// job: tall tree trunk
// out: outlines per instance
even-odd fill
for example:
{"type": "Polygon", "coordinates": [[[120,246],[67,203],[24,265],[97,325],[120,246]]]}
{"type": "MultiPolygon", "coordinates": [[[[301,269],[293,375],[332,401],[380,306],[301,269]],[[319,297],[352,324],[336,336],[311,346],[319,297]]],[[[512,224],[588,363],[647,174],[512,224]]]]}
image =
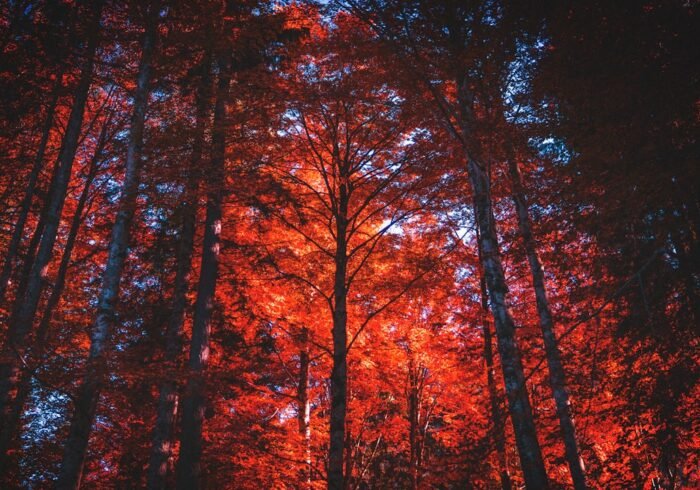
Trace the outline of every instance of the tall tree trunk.
{"type": "Polygon", "coordinates": [[[412,354],[409,360],[408,387],[408,407],[409,429],[409,441],[410,449],[409,466],[412,490],[417,490],[419,485],[419,457],[420,445],[419,441],[420,407],[420,399],[418,373],[412,354]]]}
{"type": "Polygon", "coordinates": [[[188,368],[188,381],[183,402],[181,444],[177,468],[177,488],[183,490],[197,489],[202,487],[201,457],[202,449],[202,427],[205,414],[206,399],[204,373],[208,364],[212,310],[214,303],[219,261],[222,221],[222,203],[225,174],[225,155],[226,145],[225,138],[228,100],[231,81],[231,65],[230,52],[224,50],[217,55],[219,74],[217,86],[212,136],[211,161],[205,225],[200,273],[193,323],[188,368]]]}
{"type": "Polygon", "coordinates": [[[344,490],[343,462],[346,414],[347,410],[347,285],[346,281],[347,271],[347,218],[349,197],[347,183],[347,169],[341,168],[338,203],[338,211],[336,217],[336,239],[333,324],[332,334],[333,340],[333,365],[331,375],[330,443],[329,448],[328,485],[329,490],[344,490]]]}
{"type": "Polygon", "coordinates": [[[308,341],[308,329],[304,328],[302,332],[302,349],[299,354],[300,358],[300,367],[299,382],[297,391],[298,411],[297,415],[299,432],[303,440],[304,448],[305,471],[304,481],[307,488],[311,488],[312,467],[311,454],[310,404],[309,393],[310,359],[308,341]]]}
{"type": "Polygon", "coordinates": [[[498,346],[511,416],[522,469],[527,489],[545,489],[550,487],[548,482],[526,386],[523,367],[515,335],[515,326],[507,304],[507,286],[500,256],[494,218],[488,188],[488,179],[486,171],[475,160],[469,159],[468,167],[476,204],[476,219],[480,234],[479,242],[482,250],[482,266],[486,277],[492,312],[495,322],[498,346]]]}
{"type": "Polygon", "coordinates": [[[37,366],[23,366],[14,402],[6,407],[2,429],[0,433],[0,474],[4,474],[7,468],[9,451],[14,448],[19,430],[20,421],[31,387],[31,380],[34,375],[34,370],[40,366],[41,360],[45,354],[49,329],[54,310],[59,304],[65,285],[66,276],[70,265],[73,251],[79,230],[84,220],[84,213],[91,189],[98,170],[107,136],[108,122],[102,128],[97,147],[89,165],[88,173],[76,207],[64,248],[55,283],[47,303],[34,340],[32,351],[27,354],[28,362],[37,366]]]}
{"type": "Polygon", "coordinates": [[[552,316],[546,292],[544,275],[537,251],[537,246],[532,231],[528,207],[522,182],[520,169],[511,149],[508,156],[508,163],[512,189],[512,195],[518,218],[519,231],[522,236],[533,282],[540,325],[542,331],[549,373],[549,380],[556,406],[556,410],[564,442],[566,459],[569,467],[575,490],[583,490],[587,488],[584,463],[580,455],[571,408],[565,373],[554,329],[552,316]]]}
{"type": "Polygon", "coordinates": [[[352,428],[348,427],[346,433],[345,437],[344,450],[345,451],[344,458],[345,467],[344,472],[344,490],[350,490],[352,487],[352,476],[354,468],[353,441],[351,429],[352,428]]]}
{"type": "MultiPolygon", "coordinates": [[[[17,301],[18,298],[24,298],[30,280],[32,269],[47,221],[51,203],[48,195],[43,201],[39,214],[37,223],[25,252],[22,267],[20,271],[15,292],[15,302],[10,321],[10,325],[13,325],[17,320],[19,312],[24,303],[17,301]]],[[[58,172],[60,162],[56,162],[54,166],[48,188],[50,194],[50,190],[54,188],[58,172]]]]}
{"type": "MultiPolygon", "coordinates": [[[[25,303],[17,301],[19,298],[23,298],[26,292],[39,245],[42,237],[48,215],[49,207],[49,201],[45,198],[40,210],[37,223],[23,257],[22,266],[17,279],[17,286],[15,290],[15,301],[9,321],[10,331],[14,328],[11,326],[16,323],[20,310],[25,303]]],[[[53,184],[55,180],[55,171],[50,182],[49,189],[53,188],[53,184]]]]}
{"type": "Polygon", "coordinates": [[[37,181],[43,167],[45,154],[54,119],[56,107],[62,85],[63,74],[61,69],[57,75],[52,91],[43,126],[41,136],[23,198],[20,204],[19,212],[8,247],[0,276],[0,305],[4,302],[5,296],[20,244],[25,231],[25,225],[31,209],[31,204],[35,194],[37,181]]]}
{"type": "Polygon", "coordinates": [[[493,359],[491,327],[489,323],[485,322],[483,327],[484,329],[484,354],[487,371],[487,379],[490,401],[494,432],[493,437],[497,455],[499,475],[502,490],[512,490],[512,483],[508,467],[505,443],[506,439],[504,418],[501,408],[501,401],[495,381],[495,372],[493,359]]]}
{"type": "Polygon", "coordinates": [[[151,454],[146,486],[150,489],[166,489],[168,475],[172,465],[175,426],[179,399],[178,385],[174,377],[182,351],[182,336],[188,302],[186,296],[189,289],[198,204],[198,189],[201,176],[199,168],[201,164],[210,104],[211,64],[211,57],[207,54],[202,64],[202,77],[199,83],[197,98],[197,126],[185,194],[185,201],[182,206],[183,214],[177,257],[177,262],[171,312],[166,333],[165,363],[168,370],[160,386],[156,420],[153,433],[151,454]]]}
{"type": "Polygon", "coordinates": [[[542,490],[550,488],[543,460],[525,380],[520,351],[516,340],[515,327],[508,305],[508,289],[501,260],[496,226],[490,193],[490,184],[488,172],[476,159],[469,145],[474,139],[471,133],[474,119],[472,110],[473,100],[468,91],[467,80],[457,80],[462,137],[467,155],[467,168],[474,198],[475,218],[479,233],[479,244],[481,248],[482,268],[486,279],[491,308],[493,314],[507,398],[522,470],[527,488],[542,490]]]}
{"type": "Polygon", "coordinates": [[[56,486],[59,490],[79,488],[90,433],[101,388],[107,369],[105,353],[116,314],[120,283],[123,267],[128,250],[130,229],[135,211],[140,180],[141,154],[154,46],[156,41],[158,19],[160,12],[157,0],[150,5],[142,46],[142,56],[140,61],[127,149],[124,181],[118,204],[119,208],[112,230],[108,258],[102,278],[102,287],[98,301],[97,311],[90,338],[91,343],[84,377],[76,397],[73,417],[64,451],[62,464],[56,486]]]}
{"type": "MultiPolygon", "coordinates": [[[[484,358],[486,366],[488,388],[493,428],[493,439],[497,455],[499,475],[502,490],[512,490],[512,485],[505,448],[506,439],[504,417],[501,407],[501,395],[496,383],[493,352],[491,327],[489,319],[488,293],[485,273],[480,269],[480,293],[483,324],[484,358]]],[[[480,246],[477,244],[480,265],[483,261],[480,246]]],[[[477,242],[479,242],[479,234],[477,229],[477,242]]]]}
{"type": "Polygon", "coordinates": [[[19,359],[25,346],[28,334],[31,330],[56,239],[81,130],[84,111],[92,78],[92,73],[98,42],[102,2],[97,0],[93,6],[92,19],[89,20],[88,45],[85,55],[85,61],[76,90],[73,104],[64,135],[56,169],[47,201],[47,210],[45,223],[36,258],[33,262],[27,283],[26,292],[17,296],[15,310],[16,314],[11,319],[7,338],[3,351],[3,362],[0,368],[0,411],[4,410],[5,404],[9,402],[11,388],[15,385],[19,374],[19,359]]]}

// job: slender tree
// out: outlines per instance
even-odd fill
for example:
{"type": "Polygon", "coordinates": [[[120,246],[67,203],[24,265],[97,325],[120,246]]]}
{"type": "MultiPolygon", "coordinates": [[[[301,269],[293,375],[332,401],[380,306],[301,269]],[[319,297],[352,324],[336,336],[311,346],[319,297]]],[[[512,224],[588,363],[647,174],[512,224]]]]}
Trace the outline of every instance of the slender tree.
{"type": "Polygon", "coordinates": [[[42,231],[37,254],[31,264],[26,290],[17,297],[16,306],[10,319],[7,339],[3,348],[3,362],[0,366],[0,409],[5,410],[6,404],[11,403],[11,393],[18,379],[20,362],[27,338],[32,329],[34,318],[43,288],[48,265],[53,253],[61,216],[81,132],[84,111],[93,77],[93,68],[98,45],[102,7],[102,1],[92,3],[87,22],[87,45],[79,81],[75,90],[73,103],[65,132],[46,204],[46,221],[42,231]]]}
{"type": "MultiPolygon", "coordinates": [[[[311,83],[323,88],[317,99],[291,106],[288,116],[290,143],[296,151],[288,153],[290,160],[274,168],[273,172],[290,190],[311,197],[292,215],[287,209],[274,213],[281,224],[304,239],[322,262],[323,268],[312,272],[292,273],[287,276],[302,283],[324,298],[330,314],[331,353],[328,465],[327,483],[329,488],[342,489],[352,481],[353,457],[350,448],[355,444],[348,432],[348,352],[367,324],[396,300],[406,289],[401,290],[382,306],[376,304],[354,328],[352,337],[348,335],[350,318],[348,300],[357,278],[364,270],[390,229],[426,209],[430,202],[429,196],[423,204],[413,201],[413,192],[425,191],[433,185],[435,175],[421,175],[418,165],[421,158],[419,136],[415,145],[402,146],[401,141],[409,131],[410,111],[396,99],[387,101],[391,89],[373,86],[366,67],[373,66],[372,56],[355,60],[350,53],[346,59],[325,61],[319,72],[306,73],[302,64],[294,75],[302,94],[311,83]],[[348,72],[336,81],[334,77],[345,65],[348,72]]],[[[344,24],[335,42],[350,34],[352,23],[344,24]]]]}
{"type": "Polygon", "coordinates": [[[209,360],[211,325],[219,267],[221,241],[223,186],[225,180],[226,146],[226,128],[232,65],[231,53],[225,43],[216,55],[218,78],[215,96],[214,117],[211,142],[211,154],[208,170],[210,180],[208,188],[200,273],[195,306],[188,365],[188,379],[182,404],[182,427],[179,458],[177,464],[177,489],[189,489],[200,488],[202,484],[201,458],[202,450],[202,432],[206,406],[205,383],[205,373],[209,360]]]}
{"type": "MultiPolygon", "coordinates": [[[[181,206],[182,220],[177,255],[177,263],[170,315],[166,333],[165,360],[169,369],[174,371],[180,358],[183,344],[182,338],[187,306],[187,294],[189,289],[196,227],[196,220],[199,198],[198,194],[205,141],[205,132],[209,121],[211,55],[206,53],[201,64],[196,100],[196,123],[190,167],[188,171],[184,200],[181,206]]],[[[167,378],[160,384],[156,423],[154,427],[152,448],[148,474],[148,488],[165,488],[168,470],[173,453],[174,435],[179,395],[178,385],[174,379],[167,378]]]]}
{"type": "Polygon", "coordinates": [[[7,467],[9,452],[13,449],[16,442],[16,437],[19,432],[20,419],[30,392],[32,379],[36,374],[46,353],[46,344],[53,314],[61,299],[79,231],[86,217],[86,208],[89,204],[89,198],[93,188],[93,184],[103,159],[105,147],[109,138],[111,117],[107,117],[100,132],[94,153],[87,165],[87,171],[84,184],[77,202],[55,280],[48,300],[46,304],[37,330],[32,349],[28,352],[22,363],[22,372],[18,383],[17,392],[11,407],[6,411],[5,420],[0,431],[0,474],[3,474],[7,467]]]}
{"type": "Polygon", "coordinates": [[[125,172],[116,219],[112,228],[108,259],[103,274],[98,306],[90,338],[90,349],[85,373],[76,397],[73,417],[65,446],[61,471],[55,487],[62,489],[79,488],[90,434],[102,385],[107,374],[106,352],[108,348],[109,336],[116,318],[116,310],[123,267],[128,252],[130,227],[134,216],[139,188],[143,138],[150,87],[152,67],[160,14],[160,4],[157,0],[150,3],[146,16],[141,58],[139,65],[125,164],[125,172]]]}
{"type": "Polygon", "coordinates": [[[528,206],[523,185],[519,166],[511,149],[508,156],[508,169],[511,181],[512,191],[512,197],[515,204],[518,222],[518,228],[523,241],[535,293],[539,322],[543,337],[549,373],[549,380],[556,407],[557,415],[564,442],[565,454],[574,486],[578,490],[583,490],[587,488],[584,464],[579,450],[564,368],[559,347],[554,328],[554,324],[546,290],[544,272],[538,255],[536,243],[532,229],[528,206]]]}
{"type": "MultiPolygon", "coordinates": [[[[492,334],[489,316],[488,292],[485,274],[480,269],[479,278],[480,300],[482,313],[483,331],[483,339],[484,345],[483,350],[487,376],[487,383],[491,413],[491,421],[493,425],[493,439],[497,456],[500,481],[502,490],[512,490],[512,484],[506,453],[506,446],[505,421],[501,403],[502,396],[496,383],[496,379],[494,363],[492,334]]],[[[477,247],[479,258],[479,265],[483,264],[479,243],[478,230],[477,233],[477,247]]]]}
{"type": "Polygon", "coordinates": [[[311,456],[311,426],[310,422],[311,412],[311,402],[309,394],[310,382],[310,372],[311,364],[309,344],[309,333],[308,328],[303,328],[300,341],[301,343],[301,349],[299,352],[299,378],[297,390],[298,407],[297,408],[298,429],[303,441],[303,450],[305,466],[304,470],[305,474],[305,485],[310,489],[313,470],[311,456]]]}
{"type": "Polygon", "coordinates": [[[5,296],[21,241],[25,233],[25,226],[28,219],[40,174],[44,166],[45,155],[51,131],[53,127],[56,108],[63,83],[63,74],[61,70],[57,74],[47,108],[40,139],[30,174],[26,186],[25,192],[21,202],[19,212],[5,256],[3,266],[0,272],[0,303],[4,302],[5,296]]]}
{"type": "MultiPolygon", "coordinates": [[[[470,54],[471,44],[480,34],[489,42],[488,5],[465,6],[443,1],[432,6],[415,3],[388,2],[384,9],[378,9],[374,2],[344,2],[350,9],[367,20],[390,46],[403,58],[403,66],[413,74],[417,65],[421,93],[428,92],[451,135],[462,148],[475,209],[475,221],[479,231],[479,244],[494,322],[509,408],[525,482],[528,488],[548,488],[549,485],[526,385],[520,350],[515,336],[515,324],[510,310],[507,281],[504,272],[491,193],[491,183],[479,142],[478,94],[474,93],[472,77],[478,66],[471,69],[454,63],[452,59],[464,59],[473,64],[475,59],[470,54]],[[451,57],[440,64],[426,61],[427,51],[437,45],[440,54],[449,53],[451,57]],[[454,89],[453,96],[447,94],[434,82],[435,76],[454,89]],[[420,43],[431,38],[430,42],[420,43]]],[[[499,44],[480,48],[481,53],[499,44]]]]}

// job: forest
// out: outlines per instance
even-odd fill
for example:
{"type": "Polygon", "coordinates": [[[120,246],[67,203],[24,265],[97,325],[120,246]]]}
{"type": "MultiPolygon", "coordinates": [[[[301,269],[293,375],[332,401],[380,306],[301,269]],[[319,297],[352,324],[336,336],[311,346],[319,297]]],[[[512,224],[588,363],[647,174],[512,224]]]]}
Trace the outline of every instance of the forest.
{"type": "Polygon", "coordinates": [[[700,35],[696,0],[541,0],[5,0],[0,3],[0,483],[2,489],[489,489],[691,489],[700,487],[700,35]]]}

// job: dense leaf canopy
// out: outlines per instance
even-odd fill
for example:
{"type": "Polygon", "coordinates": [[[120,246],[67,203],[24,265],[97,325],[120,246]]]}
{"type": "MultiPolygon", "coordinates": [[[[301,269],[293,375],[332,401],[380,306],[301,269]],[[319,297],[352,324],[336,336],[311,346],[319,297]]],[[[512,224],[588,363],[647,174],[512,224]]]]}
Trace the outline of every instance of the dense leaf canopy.
{"type": "Polygon", "coordinates": [[[563,2],[376,0],[297,1],[229,0],[11,0],[0,4],[0,482],[2,488],[150,488],[313,489],[601,488],[678,489],[699,487],[700,164],[700,66],[696,3],[679,1],[613,2],[601,0],[563,2]]]}

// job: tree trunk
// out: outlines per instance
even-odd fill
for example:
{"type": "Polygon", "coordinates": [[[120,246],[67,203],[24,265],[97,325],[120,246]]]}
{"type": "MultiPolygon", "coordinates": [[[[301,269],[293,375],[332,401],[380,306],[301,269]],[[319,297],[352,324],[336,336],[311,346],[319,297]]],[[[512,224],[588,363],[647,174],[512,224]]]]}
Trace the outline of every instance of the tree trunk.
{"type": "Polygon", "coordinates": [[[205,416],[205,406],[206,402],[204,373],[208,364],[212,310],[214,304],[220,252],[223,186],[225,177],[225,137],[228,101],[231,79],[231,66],[230,53],[225,50],[218,54],[219,77],[217,87],[212,136],[211,164],[205,226],[200,273],[192,330],[188,370],[188,382],[183,402],[181,444],[177,468],[177,488],[183,490],[197,489],[202,487],[201,457],[202,449],[202,427],[205,416]]]}
{"type": "MultiPolygon", "coordinates": [[[[512,483],[508,468],[508,463],[505,448],[506,439],[504,417],[501,407],[501,395],[496,384],[492,342],[491,326],[489,320],[488,291],[484,272],[480,269],[480,290],[483,325],[484,354],[487,376],[487,382],[493,427],[493,440],[497,454],[499,475],[502,490],[512,490],[512,483]]],[[[480,246],[477,244],[480,264],[483,263],[480,246]]],[[[477,229],[477,242],[479,241],[479,234],[477,229]]]]}
{"type": "Polygon", "coordinates": [[[329,448],[328,485],[329,490],[344,490],[343,460],[347,403],[347,287],[346,283],[347,269],[347,218],[349,197],[348,192],[346,171],[341,168],[338,204],[338,211],[336,217],[336,239],[333,326],[332,332],[333,342],[333,365],[331,375],[330,443],[329,448]]]}
{"type": "MultiPolygon", "coordinates": [[[[32,269],[43,233],[48,215],[50,202],[45,198],[40,210],[37,223],[23,257],[22,265],[17,282],[17,286],[15,290],[15,302],[10,319],[10,325],[13,325],[17,320],[18,315],[23,303],[17,301],[18,298],[23,298],[26,292],[32,269]]],[[[53,189],[56,175],[56,167],[53,172],[49,186],[49,189],[53,189]]]]}
{"type": "Polygon", "coordinates": [[[412,490],[417,490],[419,485],[419,435],[420,413],[420,405],[419,401],[420,397],[419,388],[418,371],[411,356],[409,360],[408,387],[408,407],[409,429],[409,441],[410,449],[409,466],[412,490]]]}
{"type": "MultiPolygon", "coordinates": [[[[13,395],[13,390],[17,383],[23,383],[23,379],[17,380],[23,370],[21,359],[17,355],[20,351],[9,352],[8,366],[0,366],[0,413],[5,414],[9,411],[14,410],[17,406],[16,400],[28,395],[20,391],[13,395]],[[3,369],[8,369],[9,375],[3,379],[3,369]],[[18,357],[15,361],[13,355],[18,357]]],[[[22,268],[15,293],[16,298],[24,297],[35,256],[44,228],[48,211],[48,201],[44,201],[40,212],[39,220],[33,233],[24,256],[22,268]]],[[[13,325],[22,303],[16,303],[13,309],[9,324],[13,325]]],[[[4,415],[0,421],[0,431],[4,430],[5,424],[13,424],[13,418],[4,415]]],[[[5,347],[11,346],[8,342],[5,347]]],[[[9,336],[6,341],[9,342],[9,336]]]]}
{"type": "Polygon", "coordinates": [[[305,472],[304,481],[307,488],[311,488],[312,467],[311,454],[310,404],[309,394],[308,396],[309,382],[310,360],[308,342],[308,329],[304,328],[302,335],[302,349],[299,354],[300,358],[300,368],[299,381],[297,393],[298,405],[298,419],[299,433],[303,439],[304,447],[305,472]]]}
{"type": "Polygon", "coordinates": [[[90,338],[91,342],[85,375],[76,397],[73,418],[64,451],[62,464],[56,487],[60,489],[73,489],[79,487],[90,433],[101,388],[107,369],[105,353],[116,314],[120,283],[123,267],[128,251],[130,227],[135,211],[140,180],[141,154],[150,81],[152,59],[157,31],[157,20],[160,13],[158,4],[156,0],[150,7],[142,47],[142,53],[137,80],[126,159],[126,169],[119,204],[119,209],[112,230],[108,257],[102,279],[102,287],[98,301],[97,311],[90,338]]]}
{"type": "Polygon", "coordinates": [[[350,490],[352,487],[352,476],[354,468],[353,447],[353,440],[351,430],[349,426],[345,434],[344,452],[345,450],[344,459],[345,466],[344,473],[344,490],[350,490]]]}
{"type": "Polygon", "coordinates": [[[550,488],[545,470],[526,386],[522,363],[515,336],[515,326],[507,304],[507,287],[501,262],[491,202],[488,193],[488,178],[484,169],[474,160],[470,159],[468,167],[476,204],[476,219],[480,234],[479,242],[482,250],[482,265],[486,278],[492,311],[495,322],[498,346],[514,432],[526,486],[530,489],[543,489],[550,488]]]}
{"type": "Polygon", "coordinates": [[[172,467],[174,435],[179,400],[178,385],[174,377],[182,351],[182,336],[188,302],[186,296],[189,289],[198,204],[198,188],[201,177],[199,168],[201,164],[209,111],[211,57],[207,54],[202,65],[202,74],[197,96],[197,124],[191,162],[186,187],[180,238],[178,246],[176,271],[171,312],[166,333],[165,363],[167,369],[174,372],[166,372],[165,379],[160,386],[156,420],[153,432],[151,454],[147,479],[147,489],[166,489],[168,475],[172,467]]]}
{"type": "Polygon", "coordinates": [[[519,231],[522,237],[532,277],[535,294],[540,326],[542,331],[549,373],[549,380],[556,406],[556,410],[564,441],[566,459],[569,467],[575,490],[583,490],[587,488],[584,463],[579,452],[573,418],[571,413],[569,396],[567,388],[566,377],[554,329],[552,316],[546,292],[544,275],[537,251],[537,246],[532,231],[528,208],[519,167],[511,151],[508,157],[508,164],[512,187],[512,195],[518,218],[519,231]]]}
{"type": "Polygon", "coordinates": [[[17,314],[11,318],[8,334],[4,348],[2,365],[0,367],[0,411],[4,411],[5,404],[9,402],[11,387],[16,383],[19,373],[19,359],[25,346],[27,336],[32,327],[56,239],[71,173],[81,131],[84,111],[92,78],[93,65],[97,48],[102,6],[102,2],[97,0],[94,4],[93,18],[89,21],[88,44],[85,54],[86,58],[76,90],[73,104],[64,135],[56,169],[47,201],[47,210],[45,223],[36,258],[33,262],[27,283],[26,293],[17,295],[15,310],[17,314]]]}
{"type": "Polygon", "coordinates": [[[64,248],[55,283],[53,287],[36,334],[32,351],[26,356],[35,367],[29,366],[23,367],[14,402],[6,407],[2,429],[0,433],[0,474],[4,473],[7,467],[9,451],[14,448],[22,414],[31,388],[31,380],[34,375],[34,370],[39,367],[45,354],[49,329],[54,310],[59,304],[63,291],[68,270],[71,262],[72,254],[79,230],[84,220],[84,212],[90,193],[91,188],[98,171],[103,149],[106,142],[108,123],[104,123],[96,150],[90,163],[87,177],[76,207],[64,248]]]}
{"type": "Polygon", "coordinates": [[[462,139],[467,157],[467,168],[474,198],[475,219],[479,234],[479,244],[481,251],[482,269],[485,275],[493,315],[507,398],[522,470],[527,489],[545,490],[550,487],[543,460],[526,385],[521,357],[515,334],[515,327],[508,305],[508,289],[501,260],[496,226],[490,194],[490,178],[486,170],[476,159],[469,144],[476,141],[471,133],[473,120],[473,99],[468,89],[467,79],[457,79],[462,139]]]}
{"type": "Polygon", "coordinates": [[[25,231],[25,225],[31,208],[31,204],[35,194],[36,186],[39,176],[43,167],[45,154],[54,119],[56,107],[62,85],[63,74],[61,69],[58,74],[51,94],[42,131],[41,137],[23,198],[20,205],[19,214],[5,255],[5,259],[0,276],[0,305],[4,302],[5,296],[20,244],[25,231]]]}
{"type": "Polygon", "coordinates": [[[501,408],[501,401],[495,381],[495,373],[493,361],[492,342],[491,328],[488,322],[483,325],[484,331],[484,354],[487,370],[488,384],[494,432],[493,436],[498,462],[499,476],[502,490],[512,490],[512,483],[509,471],[505,445],[505,427],[503,414],[501,408]]]}

